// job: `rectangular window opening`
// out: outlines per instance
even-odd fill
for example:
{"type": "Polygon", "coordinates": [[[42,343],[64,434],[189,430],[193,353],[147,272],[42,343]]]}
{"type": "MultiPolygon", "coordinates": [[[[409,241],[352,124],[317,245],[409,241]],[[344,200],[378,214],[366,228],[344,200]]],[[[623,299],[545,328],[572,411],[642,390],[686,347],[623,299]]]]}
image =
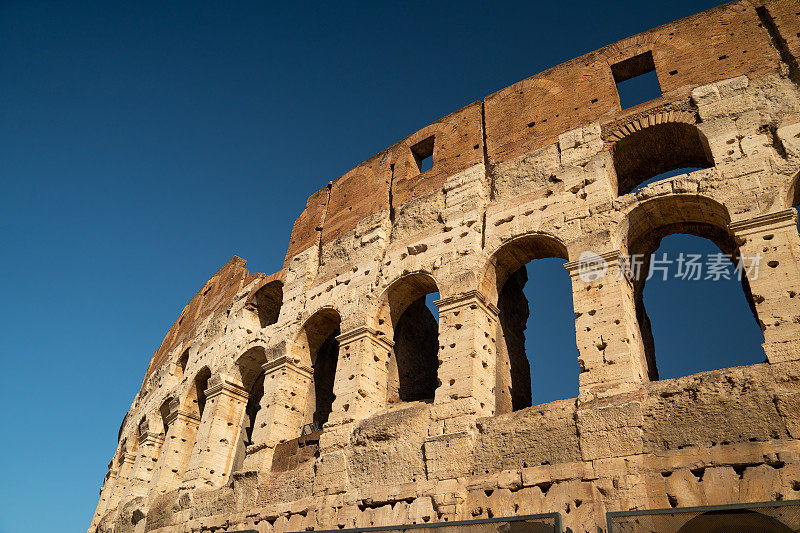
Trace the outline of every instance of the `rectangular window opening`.
{"type": "Polygon", "coordinates": [[[433,157],[435,137],[431,136],[419,142],[410,148],[420,173],[426,172],[426,171],[431,169],[433,165],[433,157]]]}
{"type": "Polygon", "coordinates": [[[648,51],[615,64],[611,66],[612,72],[620,100],[621,109],[625,109],[660,97],[662,93],[656,72],[652,53],[648,51]]]}

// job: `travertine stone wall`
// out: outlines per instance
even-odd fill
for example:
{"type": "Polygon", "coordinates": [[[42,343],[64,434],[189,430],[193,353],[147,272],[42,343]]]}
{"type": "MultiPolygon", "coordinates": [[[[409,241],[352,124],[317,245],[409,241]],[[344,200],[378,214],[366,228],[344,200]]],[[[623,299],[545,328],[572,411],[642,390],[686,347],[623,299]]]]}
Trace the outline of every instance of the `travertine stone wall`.
{"type": "Polygon", "coordinates": [[[451,114],[384,150],[312,195],[294,225],[282,271],[271,275],[247,272],[243,259],[233,257],[192,298],[153,356],[142,385],[124,419],[90,532],[298,531],[459,520],[558,512],[571,532],[604,530],[607,511],[800,499],[800,240],[796,207],[800,202],[800,8],[791,0],[741,0],[629,38],[522,81],[451,114]],[[709,238],[725,253],[738,257],[762,256],[758,275],[749,275],[743,288],[764,335],[763,353],[751,355],[763,363],[659,381],[658,353],[642,298],[644,280],[625,277],[627,254],[649,254],[672,232],[709,238]],[[573,398],[530,407],[530,369],[524,355],[525,264],[543,258],[562,258],[571,279],[580,384],[573,398]],[[614,78],[633,74],[652,57],[663,96],[631,108],[621,109],[614,78]],[[601,256],[608,271],[588,280],[579,256],[587,250],[601,256]],[[644,179],[687,164],[704,168],[644,185],[644,179]],[[424,296],[437,292],[438,323],[424,305],[424,296]],[[431,155],[432,169],[420,173],[418,159],[431,155]],[[272,469],[278,457],[288,468],[272,469]]]}

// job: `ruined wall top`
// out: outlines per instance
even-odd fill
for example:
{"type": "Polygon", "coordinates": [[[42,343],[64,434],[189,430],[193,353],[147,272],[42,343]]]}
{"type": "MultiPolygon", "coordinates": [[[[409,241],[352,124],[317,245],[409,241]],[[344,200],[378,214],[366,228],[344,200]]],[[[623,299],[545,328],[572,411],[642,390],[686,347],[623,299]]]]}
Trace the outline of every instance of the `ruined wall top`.
{"type": "MultiPolygon", "coordinates": [[[[490,198],[494,198],[493,167],[503,162],[559,142],[559,136],[593,122],[601,125],[603,142],[610,143],[634,129],[637,119],[661,111],[664,116],[697,113],[691,95],[693,88],[740,76],[754,77],[786,70],[786,59],[800,56],[800,20],[792,1],[755,2],[740,0],[649,30],[584,55],[509,86],[444,117],[378,153],[311,195],[292,229],[283,270],[271,275],[248,272],[242,259],[235,256],[218,271],[188,303],[152,357],[142,387],[176,349],[182,349],[206,325],[228,309],[239,291],[251,285],[250,295],[267,283],[283,280],[286,267],[294,257],[313,246],[324,246],[348,235],[362,221],[381,213],[391,218],[397,208],[443,187],[447,178],[476,165],[484,165],[490,198]],[[637,61],[650,52],[663,96],[630,108],[622,109],[615,83],[636,74],[637,61]],[[757,3],[769,6],[770,19],[783,39],[776,43],[755,8],[757,3]],[[432,167],[421,173],[418,160],[432,155],[432,167]]],[[[326,277],[333,278],[337,273],[328,271],[326,277]]],[[[790,61],[789,70],[798,70],[790,61]]]]}

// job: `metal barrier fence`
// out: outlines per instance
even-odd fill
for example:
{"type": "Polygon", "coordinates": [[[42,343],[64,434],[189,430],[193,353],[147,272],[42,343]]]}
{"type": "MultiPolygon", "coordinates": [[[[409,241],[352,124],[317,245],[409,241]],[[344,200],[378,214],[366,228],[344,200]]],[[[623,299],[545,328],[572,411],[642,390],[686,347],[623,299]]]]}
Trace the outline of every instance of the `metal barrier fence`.
{"type": "Polygon", "coordinates": [[[612,512],[607,513],[607,533],[795,533],[800,532],[800,500],[696,507],[612,512]]]}

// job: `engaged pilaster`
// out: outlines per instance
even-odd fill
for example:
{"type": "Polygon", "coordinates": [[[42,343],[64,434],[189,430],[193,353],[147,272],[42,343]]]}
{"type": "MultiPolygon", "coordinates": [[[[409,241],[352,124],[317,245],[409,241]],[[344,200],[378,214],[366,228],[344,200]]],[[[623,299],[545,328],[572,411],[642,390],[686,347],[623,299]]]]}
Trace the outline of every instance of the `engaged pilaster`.
{"type": "Polygon", "coordinates": [[[155,472],[151,484],[148,498],[152,499],[155,495],[173,490],[179,487],[184,476],[191,453],[196,440],[200,419],[196,414],[180,409],[179,400],[172,400],[169,405],[169,412],[165,419],[168,428],[162,450],[155,468],[155,472]]]}
{"type": "Polygon", "coordinates": [[[263,365],[264,377],[264,393],[253,431],[253,445],[247,447],[247,453],[244,463],[244,470],[269,470],[271,466],[275,447],[279,443],[298,437],[303,424],[304,408],[313,374],[313,369],[288,356],[282,356],[263,365]]]}
{"type": "Polygon", "coordinates": [[[115,484],[113,485],[106,511],[116,508],[126,492],[136,459],[136,453],[126,452],[122,455],[115,484]]]}
{"type": "Polygon", "coordinates": [[[440,366],[438,370],[439,385],[436,390],[432,416],[438,424],[437,434],[447,434],[472,429],[476,417],[493,416],[495,409],[494,391],[496,364],[495,334],[498,318],[498,309],[479,291],[473,290],[461,294],[441,299],[435,302],[439,309],[440,320],[439,329],[439,353],[440,366]]]}
{"type": "Polygon", "coordinates": [[[648,366],[636,316],[633,284],[626,277],[624,262],[617,250],[593,257],[592,261],[580,260],[566,263],[565,266],[572,280],[576,335],[580,369],[579,382],[580,397],[585,400],[627,392],[639,388],[644,381],[648,380],[648,366]]]}
{"type": "Polygon", "coordinates": [[[202,486],[219,487],[225,484],[232,468],[238,441],[241,436],[243,419],[249,394],[239,385],[229,380],[226,376],[212,375],[206,394],[206,404],[198,432],[197,443],[193,451],[182,487],[195,488],[202,486]]]}
{"type": "Polygon", "coordinates": [[[785,210],[731,223],[729,227],[739,244],[741,270],[747,277],[758,318],[764,334],[764,348],[768,361],[773,363],[800,359],[800,254],[800,239],[797,228],[798,220],[796,209],[785,210]]]}
{"type": "Polygon", "coordinates": [[[146,423],[140,427],[140,433],[138,441],[138,451],[126,493],[125,499],[146,496],[148,491],[148,486],[151,480],[158,457],[160,451],[164,442],[164,434],[150,432],[146,423]]]}

